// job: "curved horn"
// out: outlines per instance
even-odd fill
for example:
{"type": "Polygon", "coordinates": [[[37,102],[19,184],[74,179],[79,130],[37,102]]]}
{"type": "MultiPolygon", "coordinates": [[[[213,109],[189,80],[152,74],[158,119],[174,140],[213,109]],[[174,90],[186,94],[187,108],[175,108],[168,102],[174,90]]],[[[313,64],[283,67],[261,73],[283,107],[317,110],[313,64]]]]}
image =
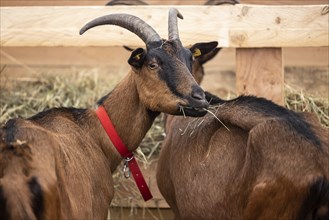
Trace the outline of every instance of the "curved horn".
{"type": "Polygon", "coordinates": [[[183,19],[183,17],[181,13],[176,9],[175,8],[171,8],[169,11],[168,29],[169,39],[167,40],[178,39],[179,39],[178,26],[177,17],[180,17],[178,18],[183,19]]]}
{"type": "Polygon", "coordinates": [[[209,0],[205,3],[203,4],[206,5],[216,5],[229,4],[233,5],[241,3],[240,2],[240,0],[209,0]]]}
{"type": "Polygon", "coordinates": [[[107,6],[122,5],[148,5],[148,4],[140,0],[133,0],[135,1],[131,0],[113,0],[111,1],[106,4],[107,6]]]}
{"type": "Polygon", "coordinates": [[[124,28],[134,33],[135,34],[145,42],[145,44],[156,41],[160,41],[161,43],[161,38],[154,29],[145,22],[139,18],[135,16],[127,14],[109,14],[111,15],[106,15],[95,19],[86,24],[84,27],[82,27],[79,33],[81,35],[89,29],[100,25],[116,25],[124,28]]]}

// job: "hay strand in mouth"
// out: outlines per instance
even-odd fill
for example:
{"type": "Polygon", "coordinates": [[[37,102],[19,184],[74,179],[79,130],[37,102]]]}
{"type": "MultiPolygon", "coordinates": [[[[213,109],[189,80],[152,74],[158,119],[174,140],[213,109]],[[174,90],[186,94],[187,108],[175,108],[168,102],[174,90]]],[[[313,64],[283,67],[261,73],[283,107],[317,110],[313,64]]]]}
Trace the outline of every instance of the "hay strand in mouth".
{"type": "Polygon", "coordinates": [[[228,127],[217,117],[214,113],[209,110],[205,108],[202,109],[206,111],[209,113],[213,116],[214,116],[216,120],[220,122],[228,131],[230,131],[228,127]]]}
{"type": "Polygon", "coordinates": [[[179,106],[180,108],[180,112],[182,112],[184,117],[185,119],[186,117],[184,110],[184,107],[183,106],[179,106]]]}

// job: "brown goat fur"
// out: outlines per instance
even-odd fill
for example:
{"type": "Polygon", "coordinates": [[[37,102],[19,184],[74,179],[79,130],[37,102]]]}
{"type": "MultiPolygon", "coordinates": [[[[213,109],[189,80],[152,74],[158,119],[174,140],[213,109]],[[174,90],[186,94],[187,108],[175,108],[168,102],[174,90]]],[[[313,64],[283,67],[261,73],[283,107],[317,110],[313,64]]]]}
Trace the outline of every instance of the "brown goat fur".
{"type": "MultiPolygon", "coordinates": [[[[0,130],[0,219],[106,219],[108,212],[108,207],[113,197],[114,193],[112,174],[122,159],[120,155],[105,132],[96,114],[94,109],[56,108],[39,113],[27,119],[11,119],[0,130]]],[[[128,18],[129,22],[137,19],[138,23],[147,29],[144,33],[137,30],[138,36],[142,38],[146,44],[147,49],[139,48],[133,51],[128,61],[132,68],[125,78],[107,95],[100,100],[98,104],[104,107],[122,141],[132,152],[137,148],[159,112],[181,115],[180,109],[187,107],[191,116],[200,116],[205,114],[202,109],[208,106],[204,93],[192,77],[192,51],[181,46],[180,40],[176,37],[163,42],[154,30],[135,17],[128,15],[121,14],[117,16],[105,16],[105,19],[114,19],[123,26],[125,21],[118,21],[118,17],[128,18]],[[151,42],[145,32],[151,36],[151,42]]],[[[103,17],[94,20],[88,24],[84,31],[104,21],[103,17]]],[[[175,18],[172,17],[170,25],[176,27],[175,18]]],[[[135,25],[128,25],[127,29],[134,31],[135,25]]],[[[171,8],[170,12],[177,17],[177,11],[171,8]]],[[[208,49],[199,47],[201,51],[206,54],[208,49]]]]}

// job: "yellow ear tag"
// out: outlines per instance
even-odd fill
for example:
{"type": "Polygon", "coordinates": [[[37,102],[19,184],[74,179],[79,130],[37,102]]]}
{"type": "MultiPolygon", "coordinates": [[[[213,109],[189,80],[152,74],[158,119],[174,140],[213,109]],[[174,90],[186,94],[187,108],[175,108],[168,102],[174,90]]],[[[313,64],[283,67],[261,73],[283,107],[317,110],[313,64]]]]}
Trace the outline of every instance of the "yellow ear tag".
{"type": "Polygon", "coordinates": [[[134,58],[137,60],[140,60],[141,56],[141,54],[137,54],[137,56],[136,54],[134,58]]]}
{"type": "Polygon", "coordinates": [[[196,57],[200,56],[201,54],[201,50],[197,48],[194,50],[193,56],[196,57]]]}

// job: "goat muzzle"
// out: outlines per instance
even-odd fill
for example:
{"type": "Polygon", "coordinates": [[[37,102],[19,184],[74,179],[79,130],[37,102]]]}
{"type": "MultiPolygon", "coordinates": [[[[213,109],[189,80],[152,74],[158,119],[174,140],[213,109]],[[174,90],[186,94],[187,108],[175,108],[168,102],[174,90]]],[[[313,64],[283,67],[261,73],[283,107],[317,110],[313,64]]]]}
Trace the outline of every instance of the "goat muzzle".
{"type": "Polygon", "coordinates": [[[203,92],[194,93],[192,92],[191,96],[187,98],[187,104],[182,105],[178,106],[180,107],[180,113],[186,116],[199,117],[204,116],[207,112],[209,105],[208,101],[207,101],[204,93],[202,89],[201,91],[203,92]]]}

